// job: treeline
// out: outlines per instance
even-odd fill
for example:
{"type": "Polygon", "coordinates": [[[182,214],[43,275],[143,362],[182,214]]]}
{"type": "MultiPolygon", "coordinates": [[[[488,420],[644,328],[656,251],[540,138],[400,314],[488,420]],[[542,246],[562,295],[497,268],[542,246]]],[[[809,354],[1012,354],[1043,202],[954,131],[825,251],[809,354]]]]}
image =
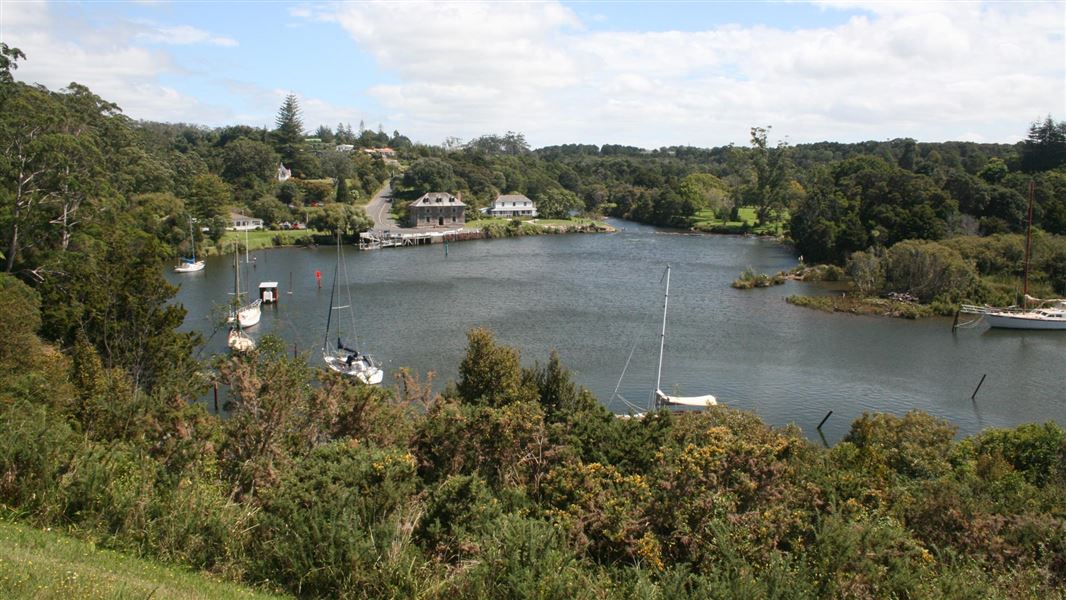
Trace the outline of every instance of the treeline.
{"type": "MultiPolygon", "coordinates": [[[[4,271],[21,273],[27,279],[41,279],[67,251],[91,252],[96,229],[148,232],[163,245],[164,254],[190,253],[189,221],[196,221],[195,244],[217,243],[229,222],[230,211],[260,217],[268,224],[299,223],[326,230],[360,230],[370,223],[354,203],[367,198],[396,171],[379,156],[360,151],[337,151],[335,146],[305,137],[297,103],[291,96],[280,109],[275,130],[238,126],[210,129],[188,125],[136,122],[123,115],[119,107],[75,83],[58,92],[18,82],[13,75],[23,54],[5,44],[0,45],[0,235],[4,271]],[[293,178],[279,184],[279,168],[283,163],[293,171],[293,178]]],[[[369,144],[382,142],[381,134],[363,132],[356,138],[348,127],[337,126],[339,139],[369,144]]],[[[403,142],[384,135],[386,142],[403,142]]]]}
{"type": "Polygon", "coordinates": [[[168,377],[165,368],[135,379],[129,360],[109,361],[80,335],[62,349],[37,338],[38,324],[54,321],[32,289],[6,275],[0,277],[0,440],[0,515],[70,530],[101,545],[308,598],[424,597],[429,598],[770,598],[1010,598],[1057,594],[1066,583],[1066,432],[1052,424],[993,430],[956,442],[954,428],[925,414],[865,415],[832,450],[810,443],[794,427],[770,428],[753,415],[723,407],[688,413],[654,412],[640,418],[618,419],[572,379],[553,353],[544,364],[523,367],[517,351],[497,344],[487,330],[472,330],[457,381],[435,396],[425,381],[401,371],[394,391],[361,385],[287,355],[281,340],[264,339],[252,355],[214,360],[215,376],[168,377]],[[219,419],[190,401],[215,381],[229,390],[228,417],[219,419]]]}

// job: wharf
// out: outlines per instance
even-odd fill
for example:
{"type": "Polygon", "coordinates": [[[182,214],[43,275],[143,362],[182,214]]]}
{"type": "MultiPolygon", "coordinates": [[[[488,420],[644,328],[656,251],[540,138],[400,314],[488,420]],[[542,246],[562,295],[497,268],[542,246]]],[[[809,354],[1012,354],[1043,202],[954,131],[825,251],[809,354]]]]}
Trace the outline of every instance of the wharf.
{"type": "Polygon", "coordinates": [[[414,246],[441,243],[448,241],[459,241],[473,239],[481,239],[485,237],[484,233],[479,230],[470,231],[461,229],[449,230],[420,230],[405,232],[397,232],[389,230],[373,230],[360,233],[359,240],[359,249],[364,250],[370,250],[393,247],[414,246]]]}

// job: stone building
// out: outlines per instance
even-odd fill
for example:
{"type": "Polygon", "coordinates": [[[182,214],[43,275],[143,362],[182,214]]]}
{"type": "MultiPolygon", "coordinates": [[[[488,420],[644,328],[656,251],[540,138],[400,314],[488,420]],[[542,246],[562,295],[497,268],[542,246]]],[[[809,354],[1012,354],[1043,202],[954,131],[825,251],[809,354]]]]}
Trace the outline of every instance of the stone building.
{"type": "Polygon", "coordinates": [[[458,198],[448,193],[440,192],[430,192],[422,196],[417,200],[409,205],[407,211],[409,227],[437,227],[460,228],[465,224],[465,204],[458,198]]]}

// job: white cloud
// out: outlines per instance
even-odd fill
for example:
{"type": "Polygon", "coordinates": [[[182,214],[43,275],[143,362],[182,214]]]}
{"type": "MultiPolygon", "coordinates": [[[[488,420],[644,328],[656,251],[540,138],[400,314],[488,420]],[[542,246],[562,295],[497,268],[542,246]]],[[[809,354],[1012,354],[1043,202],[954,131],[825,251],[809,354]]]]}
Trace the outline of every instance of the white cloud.
{"type": "Polygon", "coordinates": [[[179,45],[207,44],[226,47],[234,47],[238,45],[237,41],[231,38],[216,36],[208,32],[189,26],[175,26],[169,27],[161,26],[152,30],[139,33],[137,37],[145,41],[155,43],[179,45]]]}
{"type": "Polygon", "coordinates": [[[522,130],[533,143],[617,141],[644,145],[745,143],[750,125],[772,123],[795,142],[829,139],[879,139],[907,135],[929,140],[958,139],[979,132],[986,139],[1005,141],[1020,138],[1033,117],[1066,108],[1066,53],[1063,42],[1066,19],[1059,4],[1021,4],[841,2],[822,3],[825,10],[859,9],[861,13],[838,26],[784,31],[763,26],[726,26],[691,32],[589,32],[570,9],[558,3],[403,3],[343,4],[310,12],[308,17],[337,23],[398,82],[373,86],[367,91],[403,122],[400,126],[431,142],[452,134],[467,137],[491,131],[522,130]]]}

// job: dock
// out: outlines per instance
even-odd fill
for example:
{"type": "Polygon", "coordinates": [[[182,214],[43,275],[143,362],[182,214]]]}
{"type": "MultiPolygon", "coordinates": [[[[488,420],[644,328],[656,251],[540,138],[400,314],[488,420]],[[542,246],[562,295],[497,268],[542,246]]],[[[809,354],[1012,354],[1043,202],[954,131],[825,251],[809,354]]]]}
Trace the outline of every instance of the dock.
{"type": "Polygon", "coordinates": [[[480,239],[484,235],[479,231],[465,231],[461,228],[450,230],[422,230],[405,232],[373,230],[360,233],[359,240],[359,250],[371,250],[394,247],[415,246],[470,239],[480,239]]]}

